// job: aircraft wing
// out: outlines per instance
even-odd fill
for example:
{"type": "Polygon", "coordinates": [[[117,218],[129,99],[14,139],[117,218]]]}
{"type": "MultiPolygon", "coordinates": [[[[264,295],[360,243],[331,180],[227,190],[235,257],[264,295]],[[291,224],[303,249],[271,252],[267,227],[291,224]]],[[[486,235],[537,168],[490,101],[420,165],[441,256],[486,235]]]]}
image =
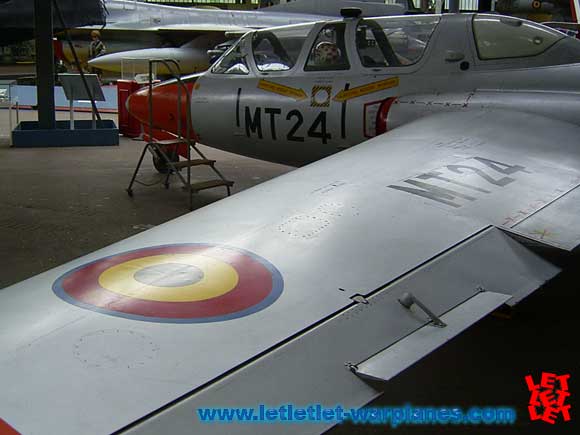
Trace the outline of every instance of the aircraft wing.
{"type": "MultiPolygon", "coordinates": [[[[367,379],[389,379],[502,304],[518,301],[560,272],[521,241],[531,241],[554,249],[573,250],[580,241],[580,150],[577,145],[580,127],[534,115],[502,111],[477,111],[429,116],[376,138],[0,291],[0,386],[0,418],[23,434],[102,434],[119,430],[137,434],[254,433],[258,429],[253,424],[201,424],[195,411],[200,407],[217,407],[320,403],[331,406],[360,407],[381,393],[367,379]]],[[[328,428],[323,424],[259,425],[259,432],[292,433],[318,433],[328,428]]]]}
{"type": "Polygon", "coordinates": [[[253,29],[261,28],[261,26],[249,26],[247,27],[230,24],[206,23],[173,24],[159,25],[154,25],[138,27],[132,23],[125,25],[120,23],[118,24],[112,24],[105,27],[91,26],[86,26],[75,29],[77,31],[83,30],[87,31],[96,30],[111,32],[158,32],[194,34],[212,32],[234,32],[249,31],[253,29]]]}
{"type": "Polygon", "coordinates": [[[98,30],[105,33],[103,37],[105,41],[118,38],[122,40],[133,38],[136,40],[140,40],[144,38],[156,36],[160,37],[161,41],[168,42],[172,45],[179,46],[192,41],[200,37],[217,37],[218,40],[212,47],[219,42],[223,41],[223,36],[236,35],[240,36],[251,30],[260,28],[260,26],[247,27],[230,24],[208,23],[199,23],[163,25],[152,25],[140,27],[132,23],[116,23],[102,27],[90,26],[73,29],[70,33],[81,38],[88,38],[82,35],[93,30],[98,30]]]}
{"type": "Polygon", "coordinates": [[[156,28],[155,31],[164,32],[226,32],[244,32],[263,27],[265,26],[258,26],[246,27],[233,25],[221,24],[216,25],[210,24],[199,23],[197,24],[184,24],[166,25],[162,27],[156,28]]]}

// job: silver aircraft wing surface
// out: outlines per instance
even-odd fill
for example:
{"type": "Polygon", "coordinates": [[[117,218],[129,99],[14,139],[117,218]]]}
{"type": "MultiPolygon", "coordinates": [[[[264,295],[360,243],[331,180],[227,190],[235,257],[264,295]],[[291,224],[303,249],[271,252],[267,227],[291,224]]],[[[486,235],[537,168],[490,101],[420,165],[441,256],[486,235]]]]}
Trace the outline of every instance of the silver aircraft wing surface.
{"type": "Polygon", "coordinates": [[[264,27],[257,24],[254,26],[241,26],[230,24],[221,24],[199,23],[194,23],[190,24],[181,24],[167,25],[162,27],[158,27],[150,29],[159,32],[200,32],[204,33],[213,31],[216,32],[245,32],[251,29],[264,27]]]}
{"type": "Polygon", "coordinates": [[[114,432],[138,434],[245,433],[319,433],[329,428],[323,424],[269,425],[200,423],[195,410],[201,407],[254,407],[261,403],[361,407],[381,393],[371,380],[391,378],[499,306],[516,302],[556,275],[560,270],[531,250],[525,241],[572,251],[580,242],[579,196],[580,170],[579,126],[530,114],[486,110],[460,113],[448,113],[422,118],[371,140],[0,291],[0,418],[22,434],[101,434],[114,432]],[[438,318],[428,316],[414,301],[419,301],[438,318]]]}
{"type": "Polygon", "coordinates": [[[159,25],[153,24],[146,26],[138,27],[140,28],[120,25],[112,25],[107,27],[87,26],[77,29],[75,31],[84,30],[106,30],[108,34],[115,35],[129,34],[133,32],[173,32],[178,33],[191,34],[195,36],[199,33],[218,32],[236,32],[247,31],[264,27],[257,24],[253,25],[242,26],[231,23],[193,22],[191,23],[167,24],[159,25]]]}

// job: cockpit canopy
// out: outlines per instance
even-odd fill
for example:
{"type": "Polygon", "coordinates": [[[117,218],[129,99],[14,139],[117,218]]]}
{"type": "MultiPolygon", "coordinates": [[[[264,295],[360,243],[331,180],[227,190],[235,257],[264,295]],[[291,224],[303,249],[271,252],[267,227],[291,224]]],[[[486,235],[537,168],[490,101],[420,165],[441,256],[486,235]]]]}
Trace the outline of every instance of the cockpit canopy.
{"type": "Polygon", "coordinates": [[[252,36],[252,50],[257,69],[262,72],[271,71],[284,71],[292,69],[296,64],[305,42],[312,29],[315,24],[306,24],[280,28],[276,29],[262,30],[255,32],[252,36]]]}
{"type": "MultiPolygon", "coordinates": [[[[214,65],[212,72],[219,74],[249,74],[248,61],[242,53],[241,47],[250,41],[252,54],[257,69],[261,72],[288,71],[295,68],[302,50],[309,50],[303,70],[307,71],[350,70],[351,64],[347,56],[346,22],[330,22],[316,29],[317,34],[309,38],[317,23],[309,23],[255,31],[246,35],[214,65]]],[[[387,67],[411,65],[420,60],[435,29],[440,20],[440,16],[425,15],[425,16],[391,17],[359,20],[356,30],[356,50],[363,66],[368,67],[387,67]]]]}
{"type": "Polygon", "coordinates": [[[544,52],[557,42],[566,37],[563,33],[553,29],[532,22],[510,17],[491,15],[482,15],[478,14],[473,17],[473,27],[474,37],[479,58],[483,60],[513,58],[535,56],[544,52]]]}
{"type": "Polygon", "coordinates": [[[386,67],[396,67],[416,64],[422,57],[433,33],[440,20],[440,16],[425,15],[421,16],[396,17],[361,20],[356,29],[356,46],[362,65],[369,68],[386,67]]]}
{"type": "MultiPolygon", "coordinates": [[[[218,74],[247,75],[254,67],[259,73],[282,72],[298,69],[307,72],[350,70],[353,66],[359,69],[401,68],[416,64],[423,58],[437,28],[445,18],[439,15],[417,15],[413,16],[399,16],[302,24],[254,31],[247,34],[214,65],[211,72],[218,74]]],[[[563,33],[533,22],[511,17],[481,14],[464,15],[466,23],[471,22],[472,34],[466,25],[466,37],[472,47],[473,55],[483,62],[539,56],[566,37],[563,33]]],[[[555,63],[569,62],[568,57],[562,58],[561,49],[552,56],[555,63]]],[[[578,47],[565,47],[580,59],[580,44],[574,41],[578,47]]]]}

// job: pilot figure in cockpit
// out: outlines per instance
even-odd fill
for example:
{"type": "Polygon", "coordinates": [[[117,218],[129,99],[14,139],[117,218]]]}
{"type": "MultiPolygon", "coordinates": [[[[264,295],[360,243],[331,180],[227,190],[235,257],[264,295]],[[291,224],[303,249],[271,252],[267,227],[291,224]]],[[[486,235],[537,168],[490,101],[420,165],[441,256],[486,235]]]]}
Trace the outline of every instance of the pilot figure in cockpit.
{"type": "Polygon", "coordinates": [[[340,64],[342,61],[342,55],[339,49],[335,43],[327,41],[323,41],[318,44],[315,49],[315,64],[318,66],[328,66],[340,64]]]}

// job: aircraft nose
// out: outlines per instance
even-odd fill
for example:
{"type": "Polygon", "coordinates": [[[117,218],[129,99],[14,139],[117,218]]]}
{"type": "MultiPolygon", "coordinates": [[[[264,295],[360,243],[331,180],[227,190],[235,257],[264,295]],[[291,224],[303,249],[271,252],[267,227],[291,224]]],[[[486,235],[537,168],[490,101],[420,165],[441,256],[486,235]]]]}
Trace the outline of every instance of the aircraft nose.
{"type": "Polygon", "coordinates": [[[63,62],[67,60],[64,53],[63,45],[62,41],[59,40],[55,38],[53,38],[53,45],[54,55],[58,60],[63,61],[63,62]]]}
{"type": "Polygon", "coordinates": [[[96,68],[105,71],[116,72],[120,72],[120,59],[117,59],[116,54],[110,54],[108,55],[100,56],[92,59],[88,61],[88,65],[93,68],[96,68]]]}
{"type": "MultiPolygon", "coordinates": [[[[127,101],[126,106],[129,113],[147,126],[149,122],[150,107],[152,107],[153,128],[168,131],[175,134],[179,133],[178,129],[181,125],[181,134],[185,137],[188,122],[187,115],[188,103],[189,99],[186,94],[191,95],[192,89],[198,77],[182,78],[187,91],[174,80],[169,81],[158,84],[153,87],[150,101],[150,91],[148,86],[132,94],[127,101]]],[[[191,137],[195,136],[191,124],[190,129],[191,137]]]]}

